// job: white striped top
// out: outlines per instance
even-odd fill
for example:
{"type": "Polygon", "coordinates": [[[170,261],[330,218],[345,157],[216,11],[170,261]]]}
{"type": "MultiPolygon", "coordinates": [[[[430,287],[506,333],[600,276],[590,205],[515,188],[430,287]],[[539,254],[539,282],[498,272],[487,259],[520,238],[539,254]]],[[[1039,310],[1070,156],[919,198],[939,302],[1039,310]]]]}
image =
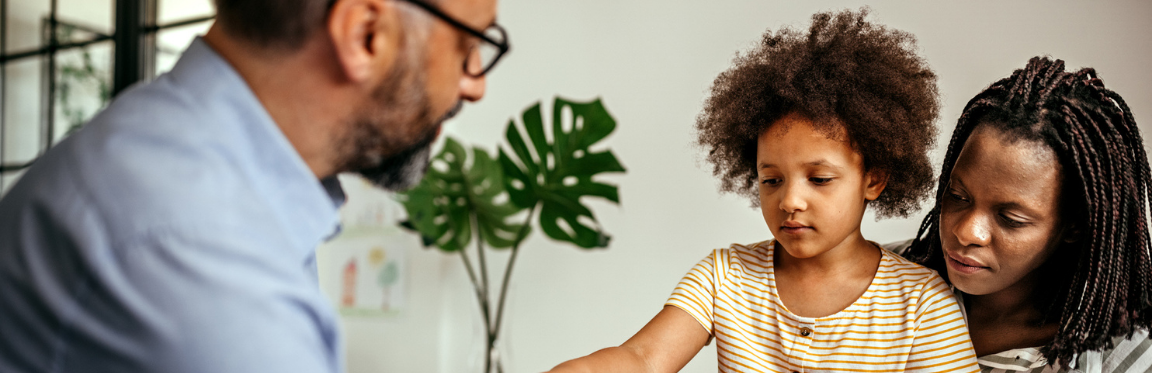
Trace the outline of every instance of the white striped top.
{"type": "MultiPolygon", "coordinates": [[[[1152,372],[1152,341],[1147,330],[1138,330],[1130,339],[1123,336],[1113,338],[1113,348],[1100,351],[1090,351],[1077,355],[1070,367],[1050,365],[1040,352],[1040,347],[1018,348],[978,357],[981,373],[1147,373],[1152,372]]],[[[885,244],[881,247],[900,255],[910,246],[913,239],[885,244]]],[[[955,291],[955,296],[962,311],[966,313],[962,293],[955,291]]]]}
{"type": "Polygon", "coordinates": [[[949,288],[935,272],[884,250],[875,278],[861,297],[846,309],[827,317],[811,318],[794,315],[783,306],[776,291],[773,267],[774,242],[770,240],[747,246],[734,244],[729,249],[717,249],[687,273],[666,304],[680,308],[694,317],[716,339],[719,370],[726,372],[980,372],[962,314],[949,288]]]}
{"type": "MultiPolygon", "coordinates": [[[[1037,373],[1143,373],[1152,372],[1152,340],[1148,339],[1148,331],[1139,329],[1130,339],[1123,336],[1112,338],[1114,348],[1108,348],[1101,351],[1088,351],[1077,355],[1073,361],[1071,367],[1056,365],[1049,365],[1038,347],[1021,348],[1004,351],[979,357],[978,361],[982,373],[1016,373],[1020,372],[1037,373]]],[[[963,310],[962,296],[958,293],[956,297],[963,310]]]]}

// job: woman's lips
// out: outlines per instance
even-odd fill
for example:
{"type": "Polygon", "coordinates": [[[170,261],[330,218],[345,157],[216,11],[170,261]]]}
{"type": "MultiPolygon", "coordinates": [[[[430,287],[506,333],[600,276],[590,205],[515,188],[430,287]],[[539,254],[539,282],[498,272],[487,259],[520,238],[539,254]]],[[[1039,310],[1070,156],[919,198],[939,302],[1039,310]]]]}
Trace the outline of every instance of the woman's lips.
{"type": "Polygon", "coordinates": [[[971,274],[988,269],[988,267],[977,261],[972,259],[954,255],[946,252],[946,259],[948,267],[953,270],[965,274],[971,274]]]}

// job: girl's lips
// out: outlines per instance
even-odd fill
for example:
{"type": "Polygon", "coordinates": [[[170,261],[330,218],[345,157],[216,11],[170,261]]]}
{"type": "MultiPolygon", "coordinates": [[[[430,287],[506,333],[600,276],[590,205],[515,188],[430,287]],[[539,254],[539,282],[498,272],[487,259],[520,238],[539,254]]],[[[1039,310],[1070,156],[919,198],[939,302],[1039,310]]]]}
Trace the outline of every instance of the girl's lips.
{"type": "Polygon", "coordinates": [[[946,261],[949,268],[964,274],[972,274],[989,268],[980,264],[983,264],[974,260],[962,257],[957,257],[946,253],[946,261]]]}
{"type": "Polygon", "coordinates": [[[796,235],[815,230],[812,227],[806,226],[797,223],[787,222],[781,226],[780,229],[782,233],[793,235],[796,235]]]}

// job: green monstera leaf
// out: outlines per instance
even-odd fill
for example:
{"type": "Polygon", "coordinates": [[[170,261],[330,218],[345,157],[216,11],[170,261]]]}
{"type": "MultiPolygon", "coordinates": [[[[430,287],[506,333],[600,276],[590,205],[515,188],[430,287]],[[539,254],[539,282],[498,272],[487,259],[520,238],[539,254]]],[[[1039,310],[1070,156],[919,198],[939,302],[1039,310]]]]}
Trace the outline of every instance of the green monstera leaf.
{"type": "Polygon", "coordinates": [[[598,99],[587,103],[579,103],[556,98],[552,112],[552,142],[548,141],[539,102],[526,110],[522,116],[524,131],[527,135],[527,143],[513,120],[507,126],[506,137],[512,152],[499,151],[499,160],[505,172],[505,182],[511,201],[520,208],[529,208],[541,202],[539,221],[542,230],[551,238],[570,242],[582,248],[607,247],[610,236],[601,230],[590,209],[579,201],[583,196],[600,197],[619,204],[618,188],[614,185],[593,181],[593,176],[607,172],[625,172],[624,168],[611,151],[592,152],[590,147],[608,136],[616,128],[616,123],[598,99]],[[571,116],[566,123],[562,115],[568,111],[571,116]]]}
{"type": "Polygon", "coordinates": [[[471,166],[467,167],[467,152],[461,144],[452,138],[447,138],[444,148],[433,160],[424,178],[418,186],[398,195],[408,214],[409,220],[403,225],[422,234],[426,246],[434,245],[446,251],[462,251],[470,242],[474,229],[478,229],[483,240],[493,248],[507,248],[513,246],[519,238],[528,233],[528,229],[521,224],[508,223],[508,219],[523,209],[506,200],[502,201],[505,191],[502,168],[487,152],[474,147],[471,166]]]}

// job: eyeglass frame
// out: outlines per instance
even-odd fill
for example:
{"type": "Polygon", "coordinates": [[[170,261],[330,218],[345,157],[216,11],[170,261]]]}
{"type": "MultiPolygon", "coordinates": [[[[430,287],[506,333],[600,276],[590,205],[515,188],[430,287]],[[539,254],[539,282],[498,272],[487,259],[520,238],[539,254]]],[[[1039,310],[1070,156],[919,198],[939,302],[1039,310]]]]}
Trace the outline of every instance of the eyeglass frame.
{"type": "Polygon", "coordinates": [[[504,40],[501,42],[497,42],[480,31],[474,29],[460,21],[450,16],[432,5],[420,0],[401,0],[412,4],[424,10],[443,21],[481,40],[497,47],[499,52],[493,60],[477,74],[473,74],[469,72],[468,65],[469,57],[466,57],[463,66],[464,73],[470,76],[477,78],[482,77],[494,67],[497,63],[510,49],[510,45],[506,30],[500,25],[494,23],[488,28],[494,28],[502,35],[504,40]]]}

